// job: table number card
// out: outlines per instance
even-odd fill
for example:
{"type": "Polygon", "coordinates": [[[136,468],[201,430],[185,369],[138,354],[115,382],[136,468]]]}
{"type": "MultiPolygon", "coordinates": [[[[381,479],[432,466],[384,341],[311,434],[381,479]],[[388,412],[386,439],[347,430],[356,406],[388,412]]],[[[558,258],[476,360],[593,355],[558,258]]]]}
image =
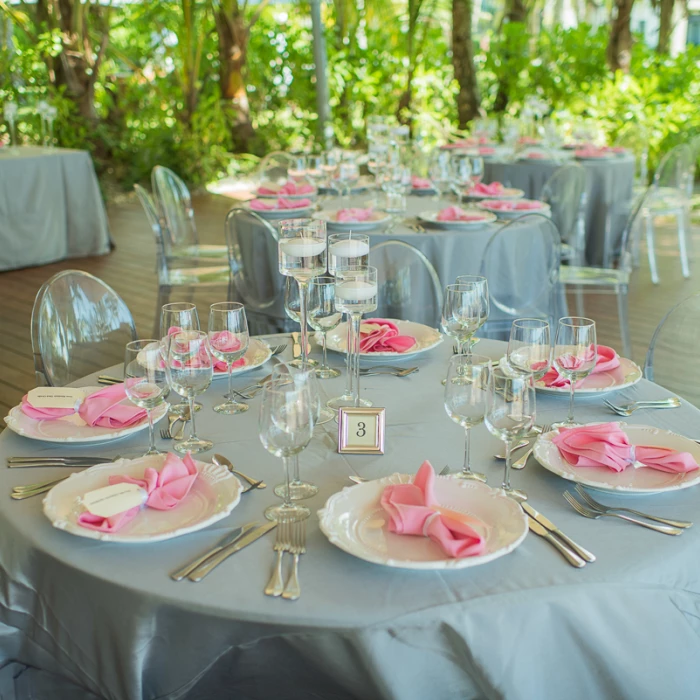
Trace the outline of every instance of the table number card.
{"type": "Polygon", "coordinates": [[[384,454],[385,424],[385,408],[353,408],[339,408],[338,453],[372,454],[384,454]]]}

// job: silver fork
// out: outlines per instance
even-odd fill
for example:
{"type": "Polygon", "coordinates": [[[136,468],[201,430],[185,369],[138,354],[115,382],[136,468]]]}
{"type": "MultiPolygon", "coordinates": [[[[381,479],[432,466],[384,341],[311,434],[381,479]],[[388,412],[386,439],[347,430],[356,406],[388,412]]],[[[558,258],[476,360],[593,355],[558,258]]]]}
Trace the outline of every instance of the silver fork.
{"type": "Polygon", "coordinates": [[[419,371],[419,367],[414,367],[410,368],[381,368],[360,370],[360,376],[366,376],[385,375],[399,377],[404,377],[419,371]]]}
{"type": "Polygon", "coordinates": [[[667,399],[655,401],[639,401],[633,402],[620,406],[613,404],[608,400],[604,398],[604,404],[609,407],[612,411],[621,416],[629,416],[635,411],[639,409],[647,409],[656,408],[660,409],[667,408],[676,408],[681,406],[680,400],[676,397],[671,397],[667,399]]]}
{"type": "Polygon", "coordinates": [[[285,343],[281,344],[271,347],[271,353],[273,356],[281,353],[287,348],[287,344],[285,343]]]}
{"type": "Polygon", "coordinates": [[[48,492],[54,486],[68,478],[67,476],[55,480],[35,483],[22,486],[13,487],[11,494],[11,498],[15,500],[22,500],[48,492]]]}
{"type": "Polygon", "coordinates": [[[267,596],[279,597],[284,592],[284,583],[282,577],[282,564],[283,554],[290,549],[291,543],[289,538],[290,522],[282,518],[279,523],[277,528],[276,539],[272,549],[277,553],[275,565],[272,574],[264,591],[267,596]]]}
{"type": "Polygon", "coordinates": [[[306,549],[305,545],[306,535],[305,521],[297,521],[292,524],[291,543],[290,552],[293,556],[293,564],[292,571],[282,594],[283,599],[295,600],[300,597],[301,591],[298,576],[298,567],[300,556],[305,553],[306,549]]]}
{"type": "Polygon", "coordinates": [[[594,519],[598,519],[601,517],[613,517],[628,521],[658,532],[669,535],[679,535],[683,533],[683,529],[665,525],[654,525],[650,523],[617,513],[596,511],[591,510],[582,504],[569,492],[565,490],[564,496],[567,501],[578,513],[587,518],[594,519]]]}
{"type": "MultiPolygon", "coordinates": [[[[534,439],[530,448],[517,460],[511,464],[511,467],[515,469],[522,469],[525,467],[528,460],[534,448],[535,442],[536,444],[536,439],[534,439]]],[[[544,434],[550,431],[551,427],[550,424],[544,424],[541,429],[541,434],[544,434]]]]}
{"type": "Polygon", "coordinates": [[[594,509],[603,512],[622,511],[674,527],[685,528],[691,527],[694,523],[687,521],[682,521],[663,518],[625,507],[616,507],[606,506],[595,500],[581,485],[577,484],[575,489],[578,495],[590,506],[594,509]]]}

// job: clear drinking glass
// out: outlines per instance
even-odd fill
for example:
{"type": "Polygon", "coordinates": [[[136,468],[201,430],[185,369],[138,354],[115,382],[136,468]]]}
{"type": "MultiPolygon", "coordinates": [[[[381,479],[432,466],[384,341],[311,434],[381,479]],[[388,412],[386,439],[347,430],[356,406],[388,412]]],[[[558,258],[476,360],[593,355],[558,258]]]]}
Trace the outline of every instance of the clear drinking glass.
{"type": "Polygon", "coordinates": [[[320,187],[326,177],[323,168],[324,164],[324,160],[323,156],[307,156],[307,164],[306,177],[310,179],[317,188],[320,187]]]}
{"type": "Polygon", "coordinates": [[[338,271],[336,277],[335,292],[336,308],[348,314],[351,321],[352,333],[351,344],[348,350],[353,354],[350,361],[353,372],[353,386],[352,405],[356,407],[373,404],[360,401],[359,369],[360,345],[360,327],[362,315],[377,310],[377,268],[369,266],[363,270],[338,271]]]}
{"type": "Polygon", "coordinates": [[[307,169],[307,161],[306,156],[296,156],[292,157],[292,162],[288,170],[288,174],[291,179],[295,181],[303,180],[306,176],[308,172],[307,169]]]}
{"type": "Polygon", "coordinates": [[[333,188],[333,183],[335,175],[338,169],[339,159],[338,155],[332,151],[325,154],[323,165],[321,166],[324,174],[324,183],[327,188],[333,188]]]}
{"type": "Polygon", "coordinates": [[[310,219],[294,219],[280,222],[279,253],[279,269],[282,274],[296,279],[299,289],[300,342],[302,354],[301,358],[304,363],[308,363],[308,304],[310,280],[326,272],[326,222],[310,219]]]}
{"type": "MultiPolygon", "coordinates": [[[[180,331],[199,330],[200,324],[195,304],[188,302],[174,302],[162,306],[161,311],[160,326],[161,348],[164,361],[167,361],[168,346],[171,335],[180,331]]],[[[169,412],[184,417],[189,409],[188,402],[184,400],[171,405],[169,412]]],[[[195,403],[195,410],[199,411],[202,407],[200,403],[195,403]]]]}
{"type": "Polygon", "coordinates": [[[313,414],[313,402],[310,392],[303,385],[303,379],[296,380],[290,377],[268,382],[263,389],[259,422],[260,438],[263,445],[269,452],[283,459],[285,475],[285,487],[283,495],[283,504],[266,508],[265,515],[269,520],[284,520],[296,521],[308,518],[311,510],[291,500],[290,481],[290,458],[304,450],[310,441],[314,427],[313,414]]]}
{"type": "Polygon", "coordinates": [[[309,322],[312,328],[321,334],[323,358],[321,366],[315,369],[316,375],[319,379],[328,379],[337,377],[341,374],[337,369],[329,367],[327,363],[327,356],[326,337],[328,332],[335,329],[340,323],[343,314],[337,310],[335,303],[335,278],[330,275],[315,277],[310,286],[309,307],[309,322]]]}
{"type": "Polygon", "coordinates": [[[452,172],[450,166],[450,154],[446,151],[438,151],[435,155],[429,167],[429,177],[433,187],[436,192],[435,201],[441,198],[451,190],[452,182],[452,172]]]}
{"type": "Polygon", "coordinates": [[[550,327],[547,321],[539,319],[525,318],[515,320],[511,327],[507,353],[508,364],[515,370],[531,375],[533,383],[537,382],[546,374],[550,367],[552,353],[550,327]]]}
{"type": "Polygon", "coordinates": [[[483,180],[484,174],[484,159],[480,156],[470,156],[471,176],[470,186],[472,187],[478,184],[483,180]]]}
{"type": "Polygon", "coordinates": [[[554,349],[554,364],[559,373],[570,382],[570,396],[568,417],[566,421],[552,424],[552,427],[571,427],[576,425],[574,418],[574,406],[575,384],[590,374],[594,368],[597,360],[596,324],[593,320],[582,317],[565,317],[559,320],[554,349]]]}
{"type": "Polygon", "coordinates": [[[357,164],[354,160],[341,160],[335,174],[335,182],[338,190],[341,196],[349,197],[351,193],[352,188],[359,182],[360,174],[359,168],[357,164]]]}
{"type": "Polygon", "coordinates": [[[451,177],[451,183],[453,192],[458,196],[460,204],[466,190],[470,189],[472,178],[471,156],[463,153],[455,153],[450,157],[451,177]]]}
{"type": "Polygon", "coordinates": [[[227,415],[245,412],[249,408],[248,404],[235,402],[232,387],[232,372],[234,363],[244,356],[249,346],[249,333],[246,314],[243,304],[236,302],[221,302],[210,305],[208,332],[210,350],[215,359],[225,363],[228,376],[228,393],[223,403],[214,407],[214,411],[227,415]]]}
{"type": "Polygon", "coordinates": [[[450,360],[446,379],[444,403],[447,414],[452,420],[465,429],[465,448],[462,472],[455,475],[461,478],[478,480],[484,482],[488,479],[484,474],[472,472],[470,457],[470,434],[471,428],[482,423],[486,412],[489,383],[490,358],[477,355],[455,355],[450,360]]]}
{"type": "Polygon", "coordinates": [[[535,422],[536,414],[535,389],[528,375],[520,374],[516,375],[497,367],[491,370],[490,374],[485,421],[488,430],[495,436],[504,441],[506,450],[506,459],[504,477],[502,487],[507,494],[519,500],[527,500],[527,494],[511,487],[510,480],[512,448],[520,439],[530,433],[535,422]]]}
{"type": "Polygon", "coordinates": [[[126,345],[124,364],[124,384],[127,397],[135,404],[147,410],[149,429],[149,448],[144,456],[162,454],[155,446],[154,428],[152,410],[163,403],[169,391],[169,387],[158,339],[132,341],[126,345]]]}
{"type": "Polygon", "coordinates": [[[213,360],[209,346],[207,334],[201,331],[191,330],[172,334],[170,339],[166,364],[166,370],[171,388],[184,397],[188,398],[192,426],[190,437],[185,440],[174,445],[174,449],[182,453],[190,452],[196,453],[208,450],[214,445],[211,441],[200,439],[196,434],[194,403],[194,397],[205,392],[212,382],[213,360]]]}
{"type": "Polygon", "coordinates": [[[489,296],[486,278],[475,276],[462,276],[457,280],[464,280],[446,287],[444,295],[441,323],[443,332],[457,340],[459,354],[471,354],[472,340],[473,336],[486,322],[489,312],[489,296]]]}

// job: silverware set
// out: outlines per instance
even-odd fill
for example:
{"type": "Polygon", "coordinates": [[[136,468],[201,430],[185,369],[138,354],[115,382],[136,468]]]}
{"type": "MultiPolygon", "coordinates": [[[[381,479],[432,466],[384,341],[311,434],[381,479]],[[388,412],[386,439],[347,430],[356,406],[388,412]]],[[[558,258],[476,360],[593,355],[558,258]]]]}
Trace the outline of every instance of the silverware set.
{"type": "Polygon", "coordinates": [[[97,380],[99,385],[112,385],[122,383],[124,380],[120,378],[113,377],[106,375],[100,375],[97,380]]]}
{"type": "MultiPolygon", "coordinates": [[[[512,453],[526,446],[531,443],[531,447],[519,458],[511,463],[511,468],[520,470],[524,468],[533,450],[536,439],[539,434],[543,434],[548,432],[552,429],[550,424],[546,424],[542,426],[536,426],[532,429],[535,434],[532,438],[523,440],[518,443],[512,448],[512,453]]],[[[501,460],[505,460],[505,455],[501,454],[495,454],[494,458],[501,460]]]]}
{"type": "Polygon", "coordinates": [[[680,398],[675,397],[671,397],[663,400],[637,401],[631,402],[620,406],[613,404],[608,400],[604,400],[605,405],[618,415],[628,417],[635,411],[641,409],[652,409],[677,408],[681,406],[680,398]]]}
{"type": "Polygon", "coordinates": [[[273,550],[277,554],[272,574],[264,590],[265,595],[276,597],[281,597],[288,600],[296,600],[302,595],[298,576],[299,557],[306,552],[306,524],[304,520],[291,522],[283,519],[279,524],[273,550]],[[292,556],[292,569],[284,585],[282,571],[284,554],[289,552],[292,556]]]}
{"type": "Polygon", "coordinates": [[[187,406],[182,416],[174,414],[168,416],[168,420],[169,424],[167,429],[161,429],[160,434],[161,438],[168,440],[173,439],[178,441],[184,439],[185,428],[191,418],[189,410],[187,406]],[[173,432],[174,426],[180,420],[181,425],[177,432],[173,432]]]}
{"type": "Polygon", "coordinates": [[[404,368],[391,365],[376,365],[360,369],[360,376],[364,376],[387,375],[399,377],[404,377],[419,371],[419,367],[414,367],[404,368]]]}

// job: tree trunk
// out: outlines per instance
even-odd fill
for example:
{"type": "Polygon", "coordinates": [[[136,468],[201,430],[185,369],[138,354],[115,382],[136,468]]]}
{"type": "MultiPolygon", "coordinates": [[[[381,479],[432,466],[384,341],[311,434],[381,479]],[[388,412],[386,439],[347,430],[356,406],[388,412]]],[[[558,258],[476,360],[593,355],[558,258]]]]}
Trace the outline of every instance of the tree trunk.
{"type": "Polygon", "coordinates": [[[459,91],[457,97],[457,107],[459,128],[464,129],[470,121],[478,116],[480,100],[474,64],[474,51],[472,35],[472,0],[452,0],[452,58],[454,74],[459,86],[459,91]]]}
{"type": "Polygon", "coordinates": [[[620,70],[626,73],[630,71],[632,43],[632,36],[630,28],[631,13],[634,0],[614,0],[616,12],[611,22],[611,28],[607,52],[608,65],[612,71],[620,70]]]}
{"type": "Polygon", "coordinates": [[[244,74],[247,58],[247,52],[249,37],[249,28],[241,14],[228,15],[221,9],[215,15],[218,38],[220,64],[219,79],[222,98],[231,104],[233,113],[232,138],[236,148],[243,151],[248,150],[248,144],[255,132],[251,119],[249,101],[248,101],[244,74]]]}
{"type": "Polygon", "coordinates": [[[660,0],[659,6],[660,14],[659,16],[660,20],[658,41],[657,50],[658,54],[668,54],[670,49],[670,41],[673,27],[672,23],[675,0],[660,0]]]}
{"type": "MultiPolygon", "coordinates": [[[[527,31],[526,26],[528,18],[528,7],[525,0],[507,0],[507,4],[503,21],[506,23],[521,23],[523,32],[527,31]]],[[[494,111],[497,113],[505,112],[509,99],[509,76],[502,76],[500,80],[496,97],[494,103],[494,111]]]]}

